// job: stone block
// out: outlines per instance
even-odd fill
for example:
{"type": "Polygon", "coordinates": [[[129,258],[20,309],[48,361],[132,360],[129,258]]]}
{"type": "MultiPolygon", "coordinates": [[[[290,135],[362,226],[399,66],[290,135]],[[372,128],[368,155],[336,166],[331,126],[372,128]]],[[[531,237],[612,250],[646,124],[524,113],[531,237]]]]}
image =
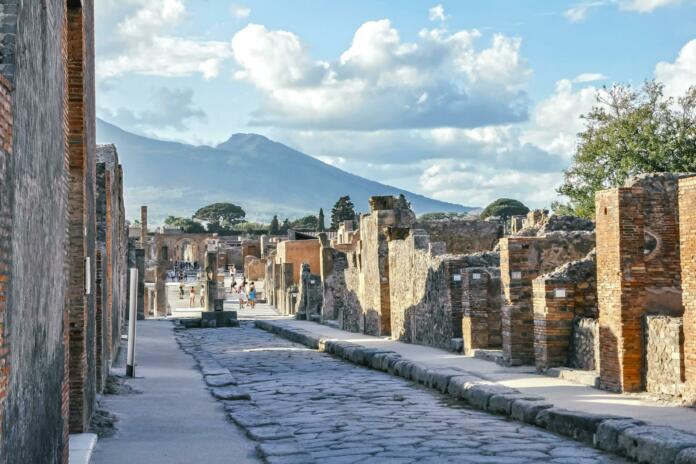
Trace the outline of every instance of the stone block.
{"type": "Polygon", "coordinates": [[[246,432],[249,437],[254,440],[265,441],[286,439],[292,437],[293,435],[289,430],[276,424],[271,424],[269,425],[247,427],[246,432]]]}
{"type": "Polygon", "coordinates": [[[498,394],[507,394],[517,393],[517,391],[503,386],[490,383],[488,384],[479,383],[466,390],[464,394],[464,399],[471,405],[482,410],[487,410],[489,401],[492,396],[498,394]]]}
{"type": "Polygon", "coordinates": [[[510,415],[513,419],[531,424],[536,424],[537,415],[544,410],[552,408],[553,404],[536,401],[532,401],[521,399],[517,399],[512,403],[510,415]]]}
{"type": "Polygon", "coordinates": [[[665,426],[652,426],[645,425],[626,428],[618,437],[618,447],[621,453],[628,457],[641,462],[648,462],[652,464],[670,464],[675,462],[678,456],[683,450],[696,447],[696,435],[690,434],[665,426]]]}
{"type": "Polygon", "coordinates": [[[554,407],[540,411],[537,416],[535,422],[538,425],[558,434],[567,436],[577,440],[592,444],[598,427],[602,421],[608,420],[623,419],[617,416],[593,414],[575,411],[571,411],[554,407]]]}
{"type": "Polygon", "coordinates": [[[506,393],[500,393],[494,394],[489,398],[487,410],[493,413],[510,416],[512,411],[512,407],[515,401],[524,400],[524,401],[535,402],[543,401],[543,398],[516,392],[514,393],[504,392],[506,393]]]}
{"type": "Polygon", "coordinates": [[[209,375],[205,376],[205,381],[208,386],[215,387],[222,387],[232,385],[236,385],[238,384],[236,379],[232,377],[229,373],[224,374],[214,375],[209,375]]]}
{"type": "Polygon", "coordinates": [[[594,446],[600,449],[613,453],[617,453],[620,451],[619,444],[619,438],[623,432],[629,428],[644,425],[644,422],[627,419],[619,419],[617,420],[605,420],[600,423],[595,434],[594,442],[594,446]]]}
{"type": "Polygon", "coordinates": [[[696,448],[689,448],[683,450],[678,454],[676,459],[675,464],[696,464],[696,448]]]}
{"type": "Polygon", "coordinates": [[[246,391],[240,388],[233,386],[228,386],[226,387],[222,387],[212,388],[211,392],[214,397],[218,399],[235,401],[242,400],[251,400],[250,394],[246,391]]]}

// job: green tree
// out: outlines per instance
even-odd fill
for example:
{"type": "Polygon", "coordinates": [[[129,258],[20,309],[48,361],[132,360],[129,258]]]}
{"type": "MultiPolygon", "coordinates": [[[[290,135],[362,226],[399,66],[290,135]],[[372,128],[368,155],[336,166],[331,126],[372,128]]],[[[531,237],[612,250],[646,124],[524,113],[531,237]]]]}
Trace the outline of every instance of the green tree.
{"type": "Polygon", "coordinates": [[[165,225],[175,228],[179,229],[185,233],[204,233],[205,229],[201,223],[196,221],[192,219],[172,216],[168,216],[164,221],[165,225]]]}
{"type": "Polygon", "coordinates": [[[430,213],[425,213],[418,217],[419,222],[431,221],[442,220],[462,219],[471,218],[469,214],[465,213],[449,212],[432,212],[430,213]]]}
{"type": "Polygon", "coordinates": [[[286,218],[280,226],[280,233],[282,234],[286,234],[291,227],[291,224],[288,218],[286,218]]]}
{"type": "Polygon", "coordinates": [[[517,215],[524,215],[529,212],[529,208],[519,201],[517,200],[505,198],[501,198],[496,200],[487,206],[480,215],[481,220],[490,217],[500,217],[504,219],[507,219],[512,216],[517,215]]]}
{"type": "Polygon", "coordinates": [[[564,182],[557,191],[570,199],[569,206],[579,217],[594,218],[594,198],[597,191],[622,185],[628,177],[638,174],[654,172],[696,172],[696,86],[692,86],[685,95],[677,99],[665,97],[662,84],[649,80],[637,91],[628,86],[618,85],[597,92],[597,105],[585,116],[585,128],[578,136],[578,145],[571,165],[564,173],[564,182]]]}
{"type": "Polygon", "coordinates": [[[398,198],[396,199],[395,204],[396,209],[411,209],[411,204],[406,198],[404,194],[402,193],[403,194],[399,194],[398,198]]]}
{"type": "Polygon", "coordinates": [[[290,228],[297,229],[305,229],[316,230],[318,224],[318,220],[316,216],[312,215],[306,216],[293,221],[290,224],[290,228]]]}
{"type": "Polygon", "coordinates": [[[317,231],[319,232],[323,232],[326,230],[325,223],[325,219],[324,215],[323,208],[320,208],[319,214],[318,217],[317,231]]]}
{"type": "Polygon", "coordinates": [[[193,218],[202,221],[208,222],[209,225],[213,224],[213,229],[226,228],[243,222],[246,215],[245,211],[239,206],[229,203],[214,203],[201,208],[194,213],[193,218]]]}
{"type": "Polygon", "coordinates": [[[344,221],[355,220],[356,215],[354,206],[349,196],[341,196],[332,208],[331,217],[331,227],[333,230],[337,230],[340,223],[344,221]]]}
{"type": "Polygon", "coordinates": [[[269,234],[272,235],[279,235],[280,233],[279,221],[277,215],[274,215],[271,221],[269,228],[269,234]]]}

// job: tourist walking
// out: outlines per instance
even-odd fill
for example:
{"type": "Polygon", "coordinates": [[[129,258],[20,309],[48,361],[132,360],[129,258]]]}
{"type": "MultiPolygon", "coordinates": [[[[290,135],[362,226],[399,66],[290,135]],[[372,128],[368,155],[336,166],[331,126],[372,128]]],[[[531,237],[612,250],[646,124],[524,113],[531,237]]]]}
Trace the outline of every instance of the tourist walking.
{"type": "Polygon", "coordinates": [[[245,297],[246,297],[243,285],[240,285],[237,290],[239,301],[239,308],[240,310],[244,308],[245,304],[245,297]]]}
{"type": "Polygon", "coordinates": [[[193,307],[195,304],[195,290],[194,286],[191,286],[189,293],[190,298],[189,299],[189,307],[193,307]]]}
{"type": "Polygon", "coordinates": [[[249,290],[249,294],[248,298],[251,309],[254,309],[255,307],[256,290],[254,284],[253,280],[250,284],[249,290]]]}
{"type": "Polygon", "coordinates": [[[205,285],[201,285],[200,292],[200,305],[201,307],[205,307],[205,285]]]}
{"type": "Polygon", "coordinates": [[[182,281],[179,286],[179,299],[183,299],[184,297],[184,285],[182,281]]]}

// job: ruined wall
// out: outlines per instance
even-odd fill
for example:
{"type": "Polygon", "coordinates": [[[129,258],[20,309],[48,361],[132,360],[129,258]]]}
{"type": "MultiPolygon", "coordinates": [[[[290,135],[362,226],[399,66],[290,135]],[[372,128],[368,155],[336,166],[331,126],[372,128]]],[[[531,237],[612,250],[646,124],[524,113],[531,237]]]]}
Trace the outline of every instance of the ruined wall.
{"type": "Polygon", "coordinates": [[[598,289],[601,355],[600,366],[600,382],[604,388],[621,391],[641,391],[644,386],[645,340],[642,320],[645,314],[682,316],[681,291],[681,269],[679,248],[678,181],[684,175],[668,174],[649,174],[629,179],[624,187],[598,192],[596,196],[598,289]]]}
{"type": "Polygon", "coordinates": [[[599,343],[599,320],[595,317],[576,317],[573,322],[572,339],[570,353],[569,366],[573,368],[593,371],[598,369],[600,356],[599,343]]]}
{"type": "Polygon", "coordinates": [[[432,242],[444,242],[448,254],[468,254],[492,250],[502,236],[502,226],[497,222],[474,219],[449,219],[444,220],[420,221],[416,223],[415,228],[426,230],[432,242]]]}
{"type": "Polygon", "coordinates": [[[462,326],[463,352],[469,355],[473,349],[499,348],[502,342],[501,325],[501,314],[502,300],[501,295],[500,262],[499,253],[482,253],[467,256],[467,267],[462,270],[462,326]]]}
{"type": "Polygon", "coordinates": [[[263,280],[265,274],[266,264],[266,260],[257,258],[253,256],[248,256],[245,258],[244,273],[247,280],[252,281],[256,281],[263,280]]]}
{"type": "Polygon", "coordinates": [[[7,1],[0,5],[2,28],[0,35],[0,72],[11,80],[12,110],[11,116],[6,91],[1,92],[0,118],[3,143],[0,166],[0,218],[0,273],[9,279],[0,290],[0,305],[5,303],[4,314],[0,306],[0,364],[0,463],[37,462],[56,463],[67,457],[66,431],[61,413],[65,362],[63,342],[63,303],[65,298],[66,186],[64,109],[65,87],[63,53],[63,29],[65,25],[65,1],[48,0],[44,2],[7,1]],[[10,117],[14,128],[12,154],[8,153],[7,122],[10,117]]]}
{"type": "MultiPolygon", "coordinates": [[[[538,277],[533,282],[534,346],[536,367],[541,370],[552,367],[573,365],[572,356],[575,323],[577,318],[598,318],[597,298],[596,256],[593,251],[585,258],[565,264],[551,272],[538,277]]],[[[584,365],[588,364],[584,361],[580,361],[584,365]]]]}
{"type": "Polygon", "coordinates": [[[595,246],[594,234],[590,232],[553,232],[541,237],[508,237],[500,240],[501,281],[503,292],[502,323],[502,336],[503,356],[506,362],[512,365],[529,364],[534,363],[534,333],[533,292],[532,283],[535,278],[568,262],[582,258],[590,252],[595,246]]]}
{"type": "Polygon", "coordinates": [[[680,394],[684,375],[683,353],[681,349],[683,345],[683,331],[682,318],[665,316],[649,316],[644,317],[646,359],[645,364],[645,387],[646,391],[659,394],[676,395],[680,394]]]}
{"type": "Polygon", "coordinates": [[[320,243],[318,239],[315,240],[305,240],[285,241],[278,243],[276,259],[278,263],[291,263],[293,271],[294,283],[298,285],[301,274],[303,263],[308,263],[312,269],[320,270],[320,243]]]}
{"type": "Polygon", "coordinates": [[[298,288],[296,315],[298,319],[321,321],[321,312],[323,301],[321,277],[317,274],[312,273],[309,264],[302,264],[302,271],[298,288]]]}
{"type": "Polygon", "coordinates": [[[687,396],[696,404],[696,176],[679,180],[679,209],[680,252],[682,280],[683,302],[684,307],[683,318],[684,342],[683,350],[687,396]]]}

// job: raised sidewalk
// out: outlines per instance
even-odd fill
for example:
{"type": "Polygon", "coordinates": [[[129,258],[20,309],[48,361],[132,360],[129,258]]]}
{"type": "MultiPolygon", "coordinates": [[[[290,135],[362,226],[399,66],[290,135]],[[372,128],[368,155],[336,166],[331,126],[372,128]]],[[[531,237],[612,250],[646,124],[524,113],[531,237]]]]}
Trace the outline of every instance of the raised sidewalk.
{"type": "Polygon", "coordinates": [[[277,317],[256,320],[256,326],[312,348],[338,356],[355,363],[394,374],[439,390],[476,408],[509,416],[594,445],[599,448],[644,462],[685,464],[696,463],[696,409],[661,404],[639,395],[612,393],[535,373],[534,367],[504,367],[492,362],[424,346],[410,344],[339,330],[312,322],[277,317]]]}

